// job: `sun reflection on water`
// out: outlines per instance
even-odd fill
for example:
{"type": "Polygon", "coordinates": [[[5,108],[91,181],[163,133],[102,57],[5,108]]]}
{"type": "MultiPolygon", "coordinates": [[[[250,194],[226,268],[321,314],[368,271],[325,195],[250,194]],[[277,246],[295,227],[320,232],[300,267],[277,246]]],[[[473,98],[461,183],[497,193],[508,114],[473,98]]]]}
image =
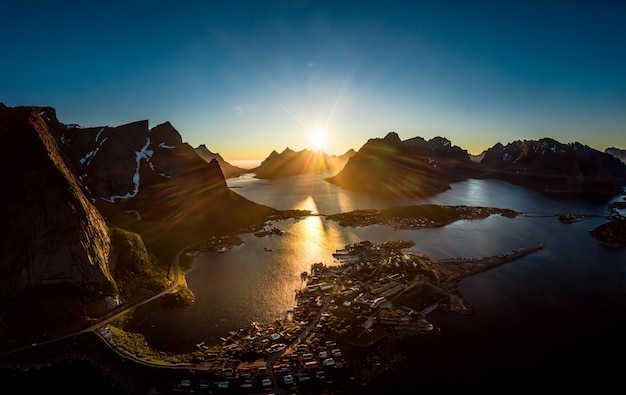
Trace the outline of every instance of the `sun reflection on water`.
{"type": "Polygon", "coordinates": [[[304,210],[309,211],[313,214],[319,214],[318,207],[315,201],[311,195],[308,195],[305,199],[296,204],[296,209],[299,210],[304,210]]]}
{"type": "MultiPolygon", "coordinates": [[[[328,256],[326,254],[327,250],[326,245],[327,241],[326,232],[321,217],[317,216],[309,216],[295,224],[292,230],[297,236],[297,241],[294,246],[295,254],[301,257],[308,257],[308,261],[312,259],[316,262],[327,260],[328,256]]],[[[309,262],[310,264],[314,262],[309,262]]]]}

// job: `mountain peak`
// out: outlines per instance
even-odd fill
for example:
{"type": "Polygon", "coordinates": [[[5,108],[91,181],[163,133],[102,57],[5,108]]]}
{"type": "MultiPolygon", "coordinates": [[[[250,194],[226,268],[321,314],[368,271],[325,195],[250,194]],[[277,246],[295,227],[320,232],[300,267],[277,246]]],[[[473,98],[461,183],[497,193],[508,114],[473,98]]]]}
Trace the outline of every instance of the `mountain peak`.
{"type": "Polygon", "coordinates": [[[199,146],[195,148],[196,150],[199,154],[201,153],[211,155],[217,155],[211,151],[207,148],[205,144],[200,144],[199,146]]]}
{"type": "Polygon", "coordinates": [[[401,195],[413,197],[424,197],[448,189],[450,182],[459,181],[475,174],[474,166],[468,153],[457,146],[453,146],[447,138],[438,136],[428,141],[419,136],[401,142],[397,132],[389,132],[382,138],[369,139],[365,145],[351,157],[342,171],[326,180],[346,188],[382,195],[401,195]]]}
{"type": "Polygon", "coordinates": [[[168,121],[158,125],[152,128],[149,132],[154,139],[159,141],[168,146],[175,146],[182,145],[183,143],[182,137],[176,128],[168,121]]]}
{"type": "Polygon", "coordinates": [[[223,174],[225,178],[231,178],[236,177],[246,172],[246,169],[241,168],[232,165],[224,160],[220,154],[211,152],[204,143],[195,148],[195,151],[199,157],[200,157],[208,163],[211,163],[212,161],[216,161],[223,174]]]}
{"type": "Polygon", "coordinates": [[[256,174],[256,178],[264,178],[271,179],[282,178],[307,173],[316,173],[337,170],[341,169],[345,164],[351,155],[344,155],[340,157],[329,155],[323,151],[314,151],[306,149],[297,152],[287,147],[280,155],[275,150],[258,166],[250,171],[256,174]]]}
{"type": "Polygon", "coordinates": [[[396,132],[389,132],[383,139],[383,141],[389,143],[393,144],[401,142],[401,140],[399,136],[396,132]]]}

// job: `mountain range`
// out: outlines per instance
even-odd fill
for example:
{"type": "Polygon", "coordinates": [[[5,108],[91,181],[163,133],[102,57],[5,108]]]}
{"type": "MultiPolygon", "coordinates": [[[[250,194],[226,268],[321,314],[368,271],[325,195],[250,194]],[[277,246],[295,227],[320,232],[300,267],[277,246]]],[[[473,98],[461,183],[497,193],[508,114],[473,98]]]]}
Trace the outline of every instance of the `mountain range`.
{"type": "Polygon", "coordinates": [[[6,228],[0,243],[0,335],[26,311],[33,311],[33,301],[54,305],[55,321],[76,320],[86,315],[85,306],[107,306],[104,311],[141,293],[155,291],[125,286],[120,279],[128,278],[121,250],[130,248],[138,258],[136,264],[147,265],[139,270],[166,273],[177,250],[193,242],[234,231],[261,221],[277,211],[250,201],[229,190],[217,160],[207,162],[198,156],[193,147],[183,141],[177,130],[168,121],[149,130],[147,120],[114,127],[83,127],[59,122],[52,107],[10,107],[0,104],[0,135],[5,143],[0,165],[11,171],[3,191],[0,211],[6,228]]]}
{"type": "Polygon", "coordinates": [[[286,148],[282,153],[272,151],[268,157],[262,161],[260,165],[248,171],[254,173],[257,178],[270,179],[283,178],[306,173],[315,173],[333,171],[338,171],[344,167],[347,162],[356,152],[351,149],[342,155],[338,156],[334,155],[329,155],[322,151],[313,151],[306,149],[300,151],[296,151],[286,148]]]}
{"type": "Polygon", "coordinates": [[[487,172],[485,176],[489,178],[497,178],[516,184],[536,189],[542,192],[556,194],[568,194],[582,196],[598,196],[619,194],[626,179],[626,167],[623,162],[613,156],[577,142],[565,144],[550,138],[543,138],[536,141],[515,141],[504,146],[499,143],[488,149],[480,163],[487,172]]]}
{"type": "Polygon", "coordinates": [[[468,178],[493,178],[535,189],[543,193],[597,196],[618,193],[625,178],[623,167],[610,157],[616,158],[626,163],[626,151],[613,147],[601,152],[576,142],[565,144],[549,138],[534,140],[519,140],[504,145],[498,143],[478,155],[473,155],[442,137],[435,137],[427,141],[420,136],[401,141],[394,131],[381,138],[372,138],[356,152],[352,149],[339,156],[307,150],[297,151],[286,148],[281,154],[274,150],[257,168],[247,170],[230,165],[218,154],[211,153],[203,144],[196,148],[196,152],[207,161],[217,160],[226,178],[236,177],[246,172],[254,173],[257,178],[277,179],[306,173],[327,172],[337,172],[326,180],[344,188],[381,195],[402,195],[416,198],[430,195],[448,189],[450,183],[468,178]]]}
{"type": "Polygon", "coordinates": [[[601,152],[579,143],[563,144],[547,137],[536,141],[515,141],[506,145],[498,143],[478,156],[472,157],[467,151],[455,146],[446,138],[438,137],[426,141],[421,136],[402,141],[394,131],[384,137],[370,139],[348,162],[342,171],[326,180],[345,188],[378,195],[405,196],[416,198],[432,195],[450,188],[450,183],[469,178],[489,178],[498,179],[537,190],[543,193],[584,196],[605,196],[619,194],[626,179],[626,165],[612,155],[601,152]]]}
{"type": "Polygon", "coordinates": [[[287,148],[281,153],[274,151],[255,169],[247,170],[232,166],[202,144],[195,148],[184,142],[180,133],[168,121],[149,129],[147,120],[116,126],[87,127],[59,122],[54,107],[8,107],[0,103],[0,136],[5,145],[0,164],[9,173],[2,195],[1,214],[5,225],[4,237],[0,241],[0,339],[11,332],[10,327],[32,311],[52,311],[46,318],[56,323],[77,321],[94,314],[103,314],[118,305],[141,295],[153,294],[163,287],[172,259],[181,248],[214,236],[230,234],[262,223],[280,211],[250,201],[235,193],[226,184],[226,178],[245,172],[256,173],[257,178],[279,178],[314,172],[336,172],[325,180],[346,189],[386,196],[427,197],[450,188],[451,183],[474,177],[499,179],[548,193],[602,196],[621,193],[626,177],[626,165],[619,158],[623,151],[613,148],[601,152],[579,143],[564,144],[548,138],[497,144],[485,151],[480,161],[444,137],[400,139],[394,131],[381,138],[371,138],[357,151],[351,150],[340,156],[305,150],[297,152],[287,148]],[[148,285],[137,283],[137,277],[150,274],[157,278],[148,285]]]}

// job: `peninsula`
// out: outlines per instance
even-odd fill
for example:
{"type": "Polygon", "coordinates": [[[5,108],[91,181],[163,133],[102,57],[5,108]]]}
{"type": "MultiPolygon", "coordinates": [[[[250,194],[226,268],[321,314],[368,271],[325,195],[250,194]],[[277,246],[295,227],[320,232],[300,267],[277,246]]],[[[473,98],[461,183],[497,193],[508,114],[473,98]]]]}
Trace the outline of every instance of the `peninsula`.
{"type": "MultiPolygon", "coordinates": [[[[270,323],[252,322],[249,327],[231,331],[223,337],[220,344],[198,343],[196,352],[182,355],[173,355],[150,349],[142,336],[122,330],[122,321],[103,326],[96,332],[108,347],[126,360],[137,362],[131,370],[142,370],[136,375],[128,371],[127,380],[137,380],[141,376],[143,385],[150,384],[150,390],[165,392],[180,391],[202,393],[256,393],[260,392],[321,394],[329,390],[337,394],[350,393],[351,376],[366,381],[393,367],[396,362],[392,355],[377,355],[377,363],[367,365],[363,356],[372,354],[371,347],[382,342],[393,342],[402,336],[436,334],[440,329],[428,321],[428,315],[435,310],[465,315],[473,313],[472,307],[458,293],[457,286],[462,279],[541,250],[542,246],[517,249],[507,254],[478,258],[456,258],[435,260],[425,255],[403,251],[415,245],[413,241],[397,240],[378,244],[367,240],[347,245],[333,255],[338,262],[328,265],[318,262],[311,264],[310,271],[302,273],[302,287],[296,291],[294,307],[285,312],[285,316],[270,323]],[[158,377],[145,371],[150,367],[159,369],[158,377]]],[[[41,353],[44,345],[37,347],[41,353]]]]}

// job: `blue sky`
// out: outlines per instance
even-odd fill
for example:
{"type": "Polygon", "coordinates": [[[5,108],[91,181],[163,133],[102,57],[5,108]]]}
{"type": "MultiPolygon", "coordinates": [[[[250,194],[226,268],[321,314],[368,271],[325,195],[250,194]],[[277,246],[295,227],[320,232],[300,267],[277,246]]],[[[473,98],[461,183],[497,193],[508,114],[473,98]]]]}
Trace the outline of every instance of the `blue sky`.
{"type": "Polygon", "coordinates": [[[442,1],[241,1],[153,1],[112,2],[22,2],[3,7],[0,29],[3,59],[0,63],[0,101],[10,106],[31,105],[55,107],[60,121],[88,126],[114,126],[148,118],[151,127],[169,120],[191,146],[205,145],[228,160],[263,159],[273,150],[312,148],[309,136],[314,129],[324,129],[327,136],[326,153],[337,154],[361,147],[368,139],[396,131],[402,139],[441,136],[474,154],[500,142],[551,137],[564,143],[577,141],[600,150],[613,146],[626,150],[626,1],[504,1],[492,2],[442,1]]]}

